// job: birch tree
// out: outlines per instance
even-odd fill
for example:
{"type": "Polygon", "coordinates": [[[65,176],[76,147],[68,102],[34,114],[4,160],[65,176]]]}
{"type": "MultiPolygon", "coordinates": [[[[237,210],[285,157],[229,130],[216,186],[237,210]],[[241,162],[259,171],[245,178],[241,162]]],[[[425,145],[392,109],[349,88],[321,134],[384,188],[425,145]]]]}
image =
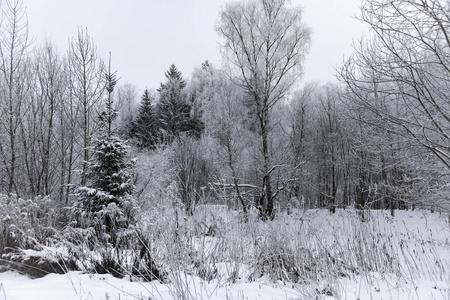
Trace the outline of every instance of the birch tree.
{"type": "Polygon", "coordinates": [[[104,72],[104,64],[98,55],[96,49],[93,39],[89,35],[86,29],[79,28],[77,36],[70,41],[68,57],[70,74],[70,89],[71,95],[76,103],[80,113],[80,121],[79,126],[82,130],[81,137],[81,146],[83,150],[82,161],[82,172],[81,185],[86,185],[86,173],[89,160],[89,155],[90,137],[95,129],[95,124],[98,120],[94,114],[96,105],[98,105],[105,88],[105,84],[103,76],[104,72]]]}
{"type": "Polygon", "coordinates": [[[24,113],[24,117],[21,122],[21,140],[23,147],[24,162],[25,168],[24,173],[27,174],[29,194],[32,196],[54,194],[58,189],[60,183],[57,178],[62,174],[54,170],[60,170],[63,157],[58,148],[65,138],[59,133],[60,119],[65,117],[58,114],[65,101],[67,89],[67,81],[66,70],[64,62],[53,45],[47,40],[43,45],[36,50],[32,60],[33,80],[28,99],[25,104],[26,110],[24,113]]]}
{"type": "Polygon", "coordinates": [[[286,97],[292,87],[302,75],[302,63],[309,48],[311,32],[302,22],[302,10],[297,7],[291,7],[286,0],[253,0],[242,2],[234,2],[227,5],[220,13],[217,31],[224,40],[222,45],[224,58],[228,61],[229,78],[247,93],[253,103],[253,114],[257,116],[260,139],[261,153],[263,158],[259,205],[261,217],[265,219],[274,217],[274,200],[278,194],[278,190],[272,191],[271,173],[278,167],[272,163],[270,144],[270,122],[272,109],[280,100],[286,97]]]}
{"type": "Polygon", "coordinates": [[[213,112],[214,116],[214,125],[217,129],[216,136],[224,149],[225,154],[223,155],[225,164],[230,170],[231,183],[225,185],[233,188],[237,199],[242,207],[245,221],[248,219],[248,209],[252,201],[252,197],[255,189],[253,184],[246,181],[246,173],[250,171],[248,155],[252,145],[251,133],[245,126],[244,122],[247,112],[246,107],[242,104],[243,95],[242,91],[237,89],[227,80],[222,75],[221,80],[217,80],[215,86],[215,108],[213,112]]]}

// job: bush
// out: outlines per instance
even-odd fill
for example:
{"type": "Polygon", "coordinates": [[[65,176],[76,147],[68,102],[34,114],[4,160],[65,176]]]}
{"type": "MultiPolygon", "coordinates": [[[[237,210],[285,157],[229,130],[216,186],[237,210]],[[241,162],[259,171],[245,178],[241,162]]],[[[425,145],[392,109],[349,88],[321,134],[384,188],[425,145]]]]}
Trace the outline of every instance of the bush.
{"type": "Polygon", "coordinates": [[[200,141],[195,140],[185,136],[177,138],[173,145],[172,161],[176,170],[176,174],[179,196],[186,212],[191,215],[194,213],[196,205],[198,204],[202,196],[204,196],[204,191],[208,185],[209,181],[212,176],[213,170],[212,164],[205,159],[204,154],[204,150],[200,141]]]}
{"type": "Polygon", "coordinates": [[[39,278],[51,273],[64,274],[70,270],[77,270],[76,266],[72,264],[68,264],[58,253],[52,251],[51,248],[43,248],[35,247],[39,250],[26,249],[28,250],[20,249],[3,255],[2,258],[1,264],[5,269],[14,270],[20,273],[25,274],[32,278],[39,278]]]}
{"type": "Polygon", "coordinates": [[[66,264],[49,251],[58,232],[57,226],[58,212],[55,204],[47,197],[37,197],[29,200],[25,200],[13,195],[9,196],[4,195],[0,195],[0,246],[1,264],[3,268],[16,270],[34,277],[40,277],[52,272],[63,273],[67,271],[66,264]]]}
{"type": "Polygon", "coordinates": [[[134,276],[147,281],[156,280],[165,281],[165,274],[154,261],[150,241],[137,226],[130,226],[127,228],[118,228],[115,233],[116,236],[114,244],[111,243],[106,228],[100,224],[94,224],[92,227],[82,228],[67,226],[62,233],[58,243],[59,247],[66,250],[63,256],[64,260],[76,265],[83,271],[89,273],[105,274],[108,273],[115,277],[120,278],[127,276],[134,276]]]}
{"type": "Polygon", "coordinates": [[[27,200],[22,199],[13,195],[12,196],[0,195],[0,255],[12,251],[15,249],[31,249],[37,244],[47,245],[50,239],[57,231],[56,227],[57,215],[56,205],[47,197],[37,197],[33,199],[27,200]]]}

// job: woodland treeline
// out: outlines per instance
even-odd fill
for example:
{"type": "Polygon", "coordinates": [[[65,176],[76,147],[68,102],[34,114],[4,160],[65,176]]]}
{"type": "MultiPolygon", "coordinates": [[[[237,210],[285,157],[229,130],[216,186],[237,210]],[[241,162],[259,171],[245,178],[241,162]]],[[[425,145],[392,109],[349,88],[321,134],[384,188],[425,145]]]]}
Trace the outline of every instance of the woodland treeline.
{"type": "Polygon", "coordinates": [[[59,208],[70,207],[82,199],[91,197],[89,205],[108,205],[108,200],[97,203],[91,189],[99,189],[113,199],[128,194],[142,211],[155,205],[176,206],[190,215],[200,203],[223,204],[246,212],[252,208],[258,209],[262,219],[273,218],[278,210],[297,208],[327,208],[334,212],[336,208],[407,209],[418,205],[435,209],[448,208],[448,194],[450,102],[449,97],[450,52],[448,3],[435,0],[384,1],[380,0],[364,0],[360,19],[372,29],[355,47],[355,54],[337,70],[338,84],[301,83],[303,62],[312,41],[311,30],[301,20],[301,9],[289,6],[284,0],[239,2],[226,5],[220,13],[216,30],[222,40],[224,66],[217,66],[205,61],[189,74],[182,74],[175,65],[168,66],[157,91],[118,81],[120,70],[114,71],[114,52],[110,58],[99,57],[94,40],[85,28],[79,28],[77,36],[70,38],[69,51],[62,53],[49,41],[37,45],[29,35],[25,9],[19,0],[2,1],[2,21],[0,35],[0,192],[25,199],[46,196],[59,208]],[[119,155],[123,163],[106,175],[99,175],[111,162],[106,157],[102,168],[98,154],[106,148],[97,141],[114,139],[124,152],[119,155]],[[127,171],[114,188],[105,188],[100,179],[104,176],[114,177],[123,170],[127,171]],[[131,189],[111,196],[126,183],[131,189]]]}

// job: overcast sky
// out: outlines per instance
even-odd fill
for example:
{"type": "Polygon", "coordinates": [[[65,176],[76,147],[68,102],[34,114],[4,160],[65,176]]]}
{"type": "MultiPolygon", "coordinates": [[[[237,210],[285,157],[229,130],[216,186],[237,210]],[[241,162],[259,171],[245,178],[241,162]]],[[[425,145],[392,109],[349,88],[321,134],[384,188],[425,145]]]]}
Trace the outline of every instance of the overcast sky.
{"type": "MultiPolygon", "coordinates": [[[[142,91],[145,87],[157,88],[164,79],[164,73],[173,62],[187,78],[194,69],[207,59],[217,66],[221,66],[221,58],[218,46],[219,39],[214,29],[220,9],[228,0],[75,0],[71,1],[55,0],[24,0],[28,15],[30,34],[35,37],[37,45],[46,37],[53,41],[61,52],[66,52],[69,38],[76,35],[78,26],[86,27],[96,43],[99,53],[105,60],[112,51],[112,68],[117,71],[122,83],[128,82],[133,84],[142,91]]],[[[359,39],[363,31],[361,23],[351,17],[358,13],[359,0],[294,0],[292,4],[300,4],[304,9],[304,22],[313,30],[313,42],[311,50],[307,57],[304,81],[318,81],[324,83],[334,80],[334,68],[342,63],[343,59],[352,53],[352,40],[359,39]]]]}

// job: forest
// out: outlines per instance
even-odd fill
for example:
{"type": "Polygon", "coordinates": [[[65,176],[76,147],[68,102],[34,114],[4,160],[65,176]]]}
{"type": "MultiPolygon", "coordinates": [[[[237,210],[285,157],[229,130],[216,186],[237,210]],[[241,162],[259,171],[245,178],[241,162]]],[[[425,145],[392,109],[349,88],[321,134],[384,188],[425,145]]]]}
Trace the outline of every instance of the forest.
{"type": "MultiPolygon", "coordinates": [[[[433,259],[423,256],[431,273],[444,278],[449,269],[450,177],[450,3],[438,0],[363,0],[359,20],[370,28],[370,32],[354,45],[354,54],[336,70],[337,83],[302,83],[304,61],[313,42],[312,30],[302,20],[302,9],[284,0],[248,0],[227,3],[219,13],[216,31],[221,39],[222,67],[205,60],[189,74],[184,74],[172,63],[162,75],[159,88],[152,90],[121,81],[120,71],[114,69],[114,52],[107,57],[99,57],[94,39],[85,27],[79,27],[77,35],[69,38],[68,52],[60,53],[50,40],[38,45],[28,33],[26,9],[20,0],[5,0],[1,3],[0,63],[0,271],[13,270],[37,278],[53,273],[76,271],[180,284],[174,290],[174,299],[201,299],[184,286],[181,274],[192,274],[209,282],[220,277],[219,263],[227,264],[227,280],[234,283],[240,280],[242,269],[250,282],[266,275],[271,280],[302,284],[369,272],[405,274],[402,266],[413,264],[414,258],[393,251],[390,238],[381,227],[371,227],[379,214],[386,211],[382,218],[392,220],[408,211],[428,212],[443,217],[447,238],[433,259]],[[347,213],[351,221],[342,225],[329,243],[308,237],[319,218],[345,218],[347,213]],[[383,242],[369,239],[375,229],[383,242]],[[344,237],[351,238],[354,244],[347,245],[344,237]],[[296,225],[311,221],[301,229],[296,225]]],[[[339,297],[328,285],[313,291],[322,296],[339,297]]]]}

